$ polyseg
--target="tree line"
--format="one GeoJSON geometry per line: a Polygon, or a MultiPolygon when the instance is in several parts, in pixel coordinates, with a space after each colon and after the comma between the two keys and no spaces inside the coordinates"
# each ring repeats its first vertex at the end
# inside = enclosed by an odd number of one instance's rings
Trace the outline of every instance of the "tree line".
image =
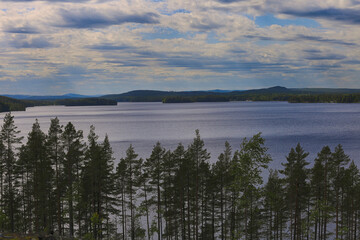
{"type": "Polygon", "coordinates": [[[0,96],[0,112],[21,111],[25,111],[27,107],[42,106],[58,105],[71,106],[87,106],[108,105],[117,105],[117,102],[115,100],[99,98],[78,98],[70,99],[38,100],[20,100],[2,96],[0,96]]]}
{"type": "Polygon", "coordinates": [[[355,94],[333,93],[329,94],[303,93],[244,93],[232,93],[223,93],[214,95],[213,93],[205,96],[174,96],[164,97],[162,100],[163,103],[180,103],[203,102],[217,102],[240,101],[284,101],[292,103],[360,103],[360,94],[355,94]]]}
{"type": "Polygon", "coordinates": [[[165,239],[169,240],[188,239],[244,239],[248,240],[263,239],[321,240],[330,239],[359,240],[360,187],[360,176],[358,168],[339,144],[333,151],[326,145],[318,154],[310,168],[308,154],[299,144],[291,149],[280,169],[270,170],[266,182],[263,176],[272,160],[264,144],[265,140],[260,133],[249,139],[244,138],[235,152],[227,141],[224,146],[224,150],[213,165],[209,163],[210,156],[197,129],[193,141],[186,147],[180,144],[173,151],[165,149],[159,142],[155,144],[150,156],[145,159],[139,158],[132,146],[127,149],[125,157],[121,158],[115,166],[112,150],[107,136],[101,141],[92,125],[86,140],[81,132],[70,122],[62,126],[57,118],[52,119],[48,132],[44,133],[36,119],[24,144],[14,123],[14,118],[9,112],[4,118],[0,133],[0,232],[51,233],[71,239],[165,239]]]}

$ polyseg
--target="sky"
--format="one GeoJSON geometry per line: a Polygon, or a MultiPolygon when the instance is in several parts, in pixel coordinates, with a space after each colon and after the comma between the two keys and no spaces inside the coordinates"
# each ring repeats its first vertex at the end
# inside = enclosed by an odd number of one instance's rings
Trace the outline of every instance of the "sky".
{"type": "Polygon", "coordinates": [[[84,94],[101,94],[120,93],[138,89],[151,89],[176,91],[221,89],[236,90],[283,86],[291,88],[304,87],[360,88],[360,0],[164,0],[0,0],[0,94],[24,94],[41,95],[73,93],[84,94]]]}

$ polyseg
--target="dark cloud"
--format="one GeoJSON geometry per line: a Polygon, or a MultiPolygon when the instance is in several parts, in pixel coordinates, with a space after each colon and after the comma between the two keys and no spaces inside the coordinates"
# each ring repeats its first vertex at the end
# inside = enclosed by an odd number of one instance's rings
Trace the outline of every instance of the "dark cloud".
{"type": "Polygon", "coordinates": [[[158,19],[159,15],[151,12],[140,14],[128,14],[120,12],[112,13],[101,13],[94,9],[89,9],[85,8],[77,11],[71,11],[64,9],[60,9],[60,15],[63,21],[62,23],[55,23],[54,25],[58,27],[79,28],[100,28],[109,26],[114,25],[118,25],[126,23],[131,23],[154,24],[159,23],[158,19]]]}
{"type": "Polygon", "coordinates": [[[297,34],[297,39],[300,40],[306,40],[319,42],[323,42],[327,43],[343,45],[350,46],[357,46],[357,44],[344,41],[336,39],[329,39],[318,36],[310,36],[299,34],[298,36],[297,34]]]}
{"type": "Polygon", "coordinates": [[[52,44],[49,40],[43,37],[37,37],[39,38],[35,38],[28,40],[29,39],[19,38],[12,39],[12,40],[10,43],[11,46],[15,48],[47,48],[56,47],[56,45],[52,44]]]}
{"type": "Polygon", "coordinates": [[[216,0],[216,1],[221,3],[228,4],[236,2],[241,2],[245,0],[216,0]]]}
{"type": "Polygon", "coordinates": [[[282,38],[266,36],[254,35],[244,35],[245,38],[254,39],[264,41],[294,41],[294,39],[288,38],[282,38]]]}
{"type": "Polygon", "coordinates": [[[78,3],[87,2],[91,0],[1,0],[4,2],[32,2],[36,1],[49,2],[67,2],[78,3]]]}
{"type": "Polygon", "coordinates": [[[310,53],[312,54],[308,54],[308,56],[304,58],[308,60],[342,60],[346,58],[346,56],[338,54],[328,53],[323,54],[321,53],[310,53]]]}
{"type": "Polygon", "coordinates": [[[240,49],[230,49],[228,52],[236,54],[245,54],[248,52],[246,50],[240,49]]]}
{"type": "Polygon", "coordinates": [[[74,75],[84,75],[88,73],[88,69],[82,66],[76,65],[65,65],[57,68],[58,70],[57,74],[58,76],[63,75],[63,76],[74,75]]]}
{"type": "Polygon", "coordinates": [[[158,60],[164,65],[168,67],[176,67],[192,69],[199,70],[204,70],[223,73],[226,72],[240,72],[245,71],[260,72],[268,70],[271,71],[280,71],[285,73],[289,71],[288,67],[282,63],[267,63],[257,62],[235,61],[225,60],[222,58],[208,58],[199,56],[190,58],[184,57],[178,57],[177,56],[164,58],[158,60]]]}
{"type": "Polygon", "coordinates": [[[306,53],[315,54],[313,53],[317,54],[315,53],[319,53],[323,52],[317,49],[304,49],[306,50],[302,50],[306,53]]]}
{"type": "Polygon", "coordinates": [[[16,27],[12,26],[7,26],[4,28],[4,32],[10,33],[25,34],[37,34],[41,32],[36,28],[31,26],[16,27]]]}
{"type": "Polygon", "coordinates": [[[347,61],[343,61],[339,62],[342,64],[355,65],[360,65],[360,60],[348,60],[347,61]]]}
{"type": "Polygon", "coordinates": [[[136,52],[135,53],[141,57],[146,58],[164,58],[168,56],[164,54],[159,52],[144,50],[136,50],[136,52]]]}
{"type": "Polygon", "coordinates": [[[347,9],[327,8],[329,9],[309,10],[286,10],[282,11],[282,13],[299,17],[314,18],[318,18],[336,21],[339,21],[344,22],[350,24],[360,24],[360,10],[354,9],[347,9]]]}
{"type": "Polygon", "coordinates": [[[110,45],[105,44],[101,45],[97,45],[87,46],[88,49],[97,50],[105,51],[109,51],[124,50],[129,49],[132,47],[125,45],[110,45]]]}
{"type": "Polygon", "coordinates": [[[313,65],[308,67],[309,70],[323,71],[331,70],[340,68],[342,66],[339,64],[320,64],[318,65],[313,65]]]}
{"type": "Polygon", "coordinates": [[[302,41],[300,40],[306,41],[310,41],[326,43],[333,44],[348,46],[356,46],[359,44],[343,41],[344,40],[334,39],[330,39],[319,36],[311,36],[300,34],[299,34],[294,37],[289,37],[285,38],[268,36],[252,35],[246,35],[244,36],[245,38],[261,40],[262,41],[283,41],[287,42],[296,41],[302,41]]]}
{"type": "Polygon", "coordinates": [[[147,66],[147,65],[143,63],[139,63],[141,62],[135,60],[133,61],[128,61],[114,60],[105,61],[108,63],[114,64],[114,66],[119,67],[143,67],[147,66]]]}

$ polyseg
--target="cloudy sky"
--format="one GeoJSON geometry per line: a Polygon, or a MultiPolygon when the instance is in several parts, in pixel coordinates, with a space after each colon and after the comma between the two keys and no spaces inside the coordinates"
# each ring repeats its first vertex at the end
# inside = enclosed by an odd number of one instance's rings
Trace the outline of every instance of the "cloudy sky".
{"type": "Polygon", "coordinates": [[[287,87],[335,87],[360,88],[360,0],[152,0],[0,0],[0,94],[62,94],[66,93],[95,94],[118,93],[136,89],[182,90],[229,89],[246,89],[268,87],[279,85],[287,87]]]}

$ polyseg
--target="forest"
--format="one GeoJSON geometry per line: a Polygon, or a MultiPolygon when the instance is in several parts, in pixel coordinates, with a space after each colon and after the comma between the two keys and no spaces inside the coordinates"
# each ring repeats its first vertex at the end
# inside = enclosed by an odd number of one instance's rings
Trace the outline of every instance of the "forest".
{"type": "Polygon", "coordinates": [[[173,151],[164,149],[159,142],[155,144],[149,157],[145,159],[139,158],[133,146],[129,146],[123,158],[115,160],[108,136],[100,140],[93,125],[87,137],[70,122],[62,126],[58,118],[52,119],[47,133],[43,132],[37,119],[24,142],[10,112],[4,116],[0,134],[0,233],[7,233],[55,235],[53,239],[118,239],[174,240],[183,239],[244,239],[248,240],[263,239],[319,240],[332,239],[342,239],[355,240],[360,238],[359,228],[360,198],[360,174],[357,166],[339,145],[332,149],[325,145],[315,159],[308,159],[309,154],[299,144],[290,149],[282,164],[282,169],[267,169],[272,160],[265,145],[265,139],[259,133],[250,138],[244,138],[234,150],[226,141],[222,152],[215,163],[210,163],[210,155],[197,129],[193,141],[186,147],[180,143],[173,151]]]}
{"type": "Polygon", "coordinates": [[[110,99],[119,102],[152,102],[175,103],[208,102],[248,101],[286,101],[292,103],[360,103],[360,89],[322,88],[288,88],[277,86],[268,88],[239,91],[236,90],[232,91],[215,91],[181,91],[177,92],[173,91],[137,90],[121,94],[114,94],[101,96],[101,98],[110,99]]]}
{"type": "Polygon", "coordinates": [[[25,111],[27,107],[42,106],[56,105],[73,106],[86,106],[107,105],[115,105],[118,103],[114,100],[99,98],[78,98],[70,99],[40,100],[20,100],[8,97],[0,96],[0,112],[19,111],[25,111]]]}
{"type": "Polygon", "coordinates": [[[262,94],[254,93],[245,94],[243,93],[239,94],[231,93],[225,93],[225,94],[193,96],[174,96],[164,97],[162,100],[163,103],[179,103],[202,102],[217,102],[240,101],[285,101],[291,103],[360,103],[360,94],[306,94],[272,93],[260,93],[262,94]]]}

